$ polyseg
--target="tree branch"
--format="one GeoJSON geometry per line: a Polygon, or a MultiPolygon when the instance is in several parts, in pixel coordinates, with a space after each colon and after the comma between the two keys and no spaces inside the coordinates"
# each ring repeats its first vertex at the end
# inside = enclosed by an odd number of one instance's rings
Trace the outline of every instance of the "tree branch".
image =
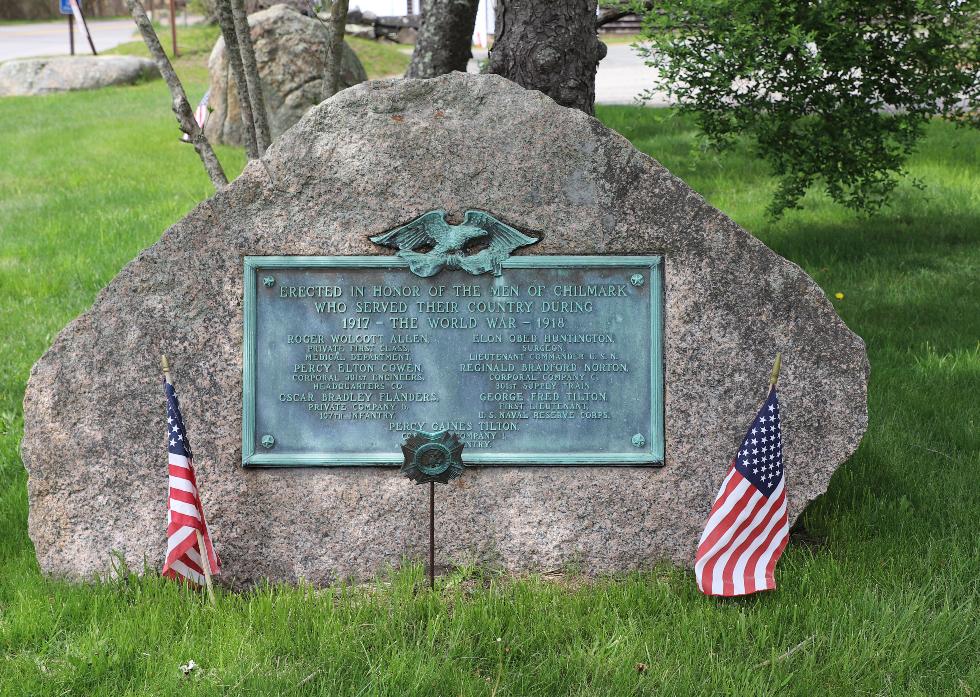
{"type": "Polygon", "coordinates": [[[326,50],[326,58],[322,92],[322,99],[328,99],[339,91],[343,53],[345,24],[350,0],[333,0],[330,9],[330,33],[326,50]]]}
{"type": "Polygon", "coordinates": [[[638,14],[639,12],[652,10],[655,4],[654,0],[647,0],[646,2],[638,3],[634,2],[630,3],[625,2],[605,4],[604,8],[600,10],[596,20],[596,27],[598,28],[632,14],[638,14]]]}
{"type": "Polygon", "coordinates": [[[231,8],[241,56],[248,92],[251,102],[251,112],[253,120],[258,153],[259,158],[263,155],[271,143],[271,139],[263,92],[260,80],[246,12],[244,7],[243,0],[231,0],[231,8]]]}
{"type": "Polygon", "coordinates": [[[249,159],[256,159],[260,156],[252,108],[252,102],[249,92],[249,87],[245,72],[230,0],[217,0],[217,10],[218,20],[225,43],[225,50],[227,57],[236,86],[243,129],[246,153],[249,159]]]}
{"type": "Polygon", "coordinates": [[[183,87],[163,49],[143,7],[138,0],[126,0],[128,8],[142,36],[151,56],[156,63],[170,91],[173,100],[172,107],[181,130],[188,135],[203,164],[208,175],[217,191],[227,185],[228,181],[220,163],[203,131],[197,122],[183,87]]]}

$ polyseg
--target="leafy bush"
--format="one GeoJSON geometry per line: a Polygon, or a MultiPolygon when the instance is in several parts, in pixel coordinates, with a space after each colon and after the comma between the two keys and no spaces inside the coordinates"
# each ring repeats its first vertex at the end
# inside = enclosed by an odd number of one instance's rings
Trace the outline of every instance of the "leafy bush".
{"type": "Polygon", "coordinates": [[[777,218],[787,209],[798,207],[808,188],[821,182],[835,202],[870,213],[885,203],[931,116],[939,115],[976,126],[980,55],[980,2],[976,0],[895,0],[875,3],[858,0],[669,0],[645,4],[644,29],[639,51],[660,74],[655,89],[667,91],[680,102],[682,110],[692,112],[710,143],[724,148],[741,134],[749,137],[759,153],[772,167],[780,183],[768,211],[777,218]]]}

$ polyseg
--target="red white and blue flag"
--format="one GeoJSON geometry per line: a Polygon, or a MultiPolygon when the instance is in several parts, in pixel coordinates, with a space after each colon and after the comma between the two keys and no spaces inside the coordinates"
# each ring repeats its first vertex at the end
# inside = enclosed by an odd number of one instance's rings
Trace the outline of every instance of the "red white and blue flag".
{"type": "MultiPolygon", "coordinates": [[[[194,117],[199,127],[203,129],[207,121],[209,113],[208,109],[209,105],[210,89],[205,92],[205,93],[196,108],[194,113],[194,117]]],[[[186,142],[191,142],[190,136],[186,133],[182,135],[182,140],[186,142]]]]}
{"type": "Polygon", "coordinates": [[[203,540],[210,566],[210,573],[219,573],[220,562],[214,550],[206,522],[193,467],[191,449],[182,418],[176,393],[169,381],[165,379],[164,383],[167,400],[167,432],[169,479],[169,493],[167,539],[168,543],[166,559],[162,572],[163,576],[173,578],[179,577],[199,585],[204,585],[206,580],[199,538],[203,540]]]}
{"type": "Polygon", "coordinates": [[[738,596],[775,588],[774,568],[787,543],[789,531],[784,485],[785,477],[782,455],[779,403],[776,388],[772,386],[769,394],[748,431],[714,502],[696,554],[695,572],[699,589],[705,594],[720,596],[738,596]]]}

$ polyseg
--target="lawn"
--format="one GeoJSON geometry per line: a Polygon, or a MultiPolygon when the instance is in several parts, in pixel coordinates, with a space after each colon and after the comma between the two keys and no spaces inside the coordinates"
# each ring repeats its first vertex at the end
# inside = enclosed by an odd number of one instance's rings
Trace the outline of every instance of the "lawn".
{"type": "MultiPolygon", "coordinates": [[[[69,584],[41,577],[27,533],[26,476],[18,455],[22,426],[21,401],[31,365],[66,324],[89,305],[118,270],[212,190],[191,147],[179,143],[165,88],[160,81],[94,92],[0,100],[0,554],[0,693],[7,695],[430,695],[857,694],[890,695],[980,694],[980,564],[977,397],[980,392],[980,134],[936,122],[908,168],[919,184],[902,183],[891,206],[872,219],[857,217],[816,194],[778,223],[764,217],[774,181],[746,147],[720,156],[699,150],[692,123],[671,111],[600,107],[598,117],[658,159],[778,252],[804,267],[832,298],[845,321],[867,341],[871,362],[870,427],[858,452],[834,476],[829,492],[807,510],[777,571],[778,590],[744,600],[722,601],[699,596],[689,571],[663,567],[615,578],[509,579],[486,569],[460,569],[439,581],[436,594],[424,590],[421,566],[409,565],[366,586],[324,589],[265,586],[246,593],[219,592],[217,607],[152,573],[105,583],[69,584]],[[184,677],[179,667],[191,659],[199,666],[184,677]]],[[[203,93],[205,76],[190,56],[181,64],[192,99],[203,93]]],[[[228,173],[239,172],[245,160],[238,149],[217,148],[228,173]]],[[[717,453],[720,469],[732,453],[717,453]]]]}
{"type": "MultiPolygon", "coordinates": [[[[178,58],[175,65],[183,80],[202,83],[201,95],[206,90],[207,76],[206,64],[207,58],[220,34],[219,26],[198,24],[187,27],[178,26],[178,58]]],[[[347,36],[344,40],[358,56],[369,78],[376,79],[404,74],[410,60],[411,52],[403,46],[347,36]]],[[[132,42],[124,43],[102,53],[108,54],[123,54],[149,57],[149,53],[142,41],[135,37],[132,42]]],[[[168,56],[172,57],[169,28],[156,24],[156,29],[162,45],[168,56]]],[[[188,88],[188,95],[193,101],[198,95],[191,93],[198,91],[188,88]]]]}

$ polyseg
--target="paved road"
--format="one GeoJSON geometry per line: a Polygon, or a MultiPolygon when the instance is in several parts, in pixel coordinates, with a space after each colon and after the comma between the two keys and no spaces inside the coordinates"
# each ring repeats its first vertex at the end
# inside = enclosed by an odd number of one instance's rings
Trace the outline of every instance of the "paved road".
{"type": "MultiPolygon", "coordinates": [[[[636,97],[646,89],[650,88],[657,73],[654,69],[647,67],[639,56],[626,44],[609,45],[607,55],[599,64],[596,77],[596,102],[602,104],[638,104],[636,97]]],[[[487,59],[486,51],[476,52],[468,67],[468,71],[474,73],[479,72],[479,62],[487,59]]],[[[647,105],[652,106],[665,106],[670,103],[665,94],[658,94],[647,105]]]]}
{"type": "MultiPolygon", "coordinates": [[[[52,22],[4,25],[0,26],[0,61],[23,57],[65,55],[69,55],[69,41],[67,20],[52,22]]],[[[88,25],[97,51],[103,51],[133,39],[135,26],[132,20],[122,19],[111,20],[89,20],[88,25]]],[[[91,54],[83,32],[76,27],[75,38],[76,54],[91,54]]]]}
{"type": "MultiPolygon", "coordinates": [[[[602,104],[637,104],[636,97],[645,90],[650,88],[657,75],[657,71],[645,65],[642,58],[636,55],[628,44],[609,45],[606,57],[599,64],[596,77],[596,102],[602,104]]],[[[647,105],[652,106],[665,106],[670,103],[665,94],[658,94],[647,105]]]]}
{"type": "MultiPolygon", "coordinates": [[[[608,54],[599,64],[596,81],[596,97],[599,104],[635,104],[636,96],[651,85],[656,72],[644,64],[628,45],[618,44],[608,46],[608,54]]],[[[21,57],[63,55],[68,55],[67,19],[63,21],[26,24],[0,25],[0,61],[21,57]]],[[[97,51],[102,51],[134,39],[135,28],[133,22],[127,19],[91,20],[89,25],[97,51]]],[[[89,50],[84,38],[76,30],[76,53],[87,54],[89,50]]],[[[662,106],[668,103],[665,95],[658,95],[649,105],[662,106]]],[[[474,60],[469,67],[472,72],[477,72],[477,64],[474,60]]],[[[486,59],[484,51],[477,59],[486,59]]]]}

